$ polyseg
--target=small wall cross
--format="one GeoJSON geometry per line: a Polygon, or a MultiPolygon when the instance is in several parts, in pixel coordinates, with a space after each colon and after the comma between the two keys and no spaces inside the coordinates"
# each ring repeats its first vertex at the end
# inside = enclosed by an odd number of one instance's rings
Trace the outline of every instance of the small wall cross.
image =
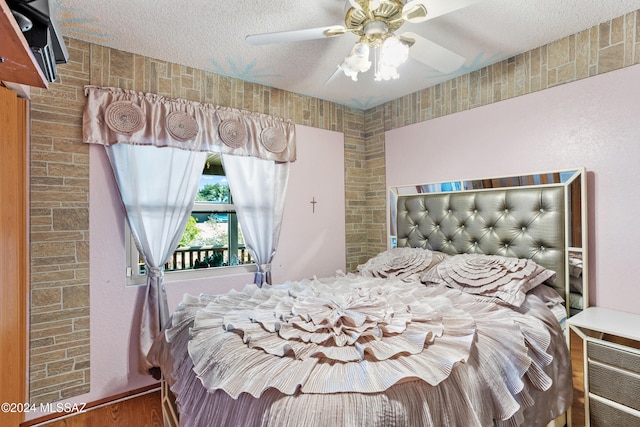
{"type": "Polygon", "coordinates": [[[315,213],[315,204],[319,202],[315,201],[315,197],[313,197],[311,202],[310,200],[310,202],[312,205],[312,213],[315,213]]]}

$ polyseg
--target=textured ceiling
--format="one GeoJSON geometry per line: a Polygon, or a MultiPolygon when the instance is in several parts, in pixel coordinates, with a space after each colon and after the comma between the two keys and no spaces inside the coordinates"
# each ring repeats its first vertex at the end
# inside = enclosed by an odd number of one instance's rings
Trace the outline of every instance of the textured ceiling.
{"type": "MultiPolygon", "coordinates": [[[[366,109],[483,67],[581,31],[640,8],[640,0],[479,0],[466,7],[417,24],[405,23],[396,33],[411,31],[464,56],[466,60],[463,66],[453,73],[443,74],[411,58],[399,68],[400,79],[376,83],[371,70],[360,75],[356,83],[336,70],[357,40],[357,36],[349,33],[333,38],[256,46],[246,44],[245,35],[304,29],[344,24],[345,11],[348,7],[347,0],[182,0],[51,0],[53,12],[63,35],[110,47],[307,95],[362,109],[366,109]]],[[[433,10],[459,0],[424,0],[428,10],[433,10]]]]}

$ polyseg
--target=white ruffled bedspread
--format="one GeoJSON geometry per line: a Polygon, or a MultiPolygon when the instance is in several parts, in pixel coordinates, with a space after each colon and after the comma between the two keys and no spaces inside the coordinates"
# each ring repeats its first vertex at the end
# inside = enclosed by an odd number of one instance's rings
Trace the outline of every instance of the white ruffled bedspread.
{"type": "Polygon", "coordinates": [[[561,329],[549,306],[551,300],[543,289],[531,291],[518,309],[485,301],[455,289],[400,280],[349,275],[320,280],[306,280],[259,288],[249,284],[243,291],[217,295],[185,296],[172,319],[172,325],[155,343],[149,355],[150,361],[160,367],[175,396],[180,413],[180,424],[186,426],[515,426],[543,426],[567,410],[572,398],[570,358],[561,329]]]}

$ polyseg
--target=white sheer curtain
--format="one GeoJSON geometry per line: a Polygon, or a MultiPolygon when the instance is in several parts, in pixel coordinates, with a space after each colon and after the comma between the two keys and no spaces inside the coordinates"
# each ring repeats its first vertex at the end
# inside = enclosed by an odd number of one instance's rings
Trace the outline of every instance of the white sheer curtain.
{"type": "Polygon", "coordinates": [[[109,156],[136,243],[145,260],[147,275],[147,286],[140,335],[141,367],[144,372],[149,366],[146,356],[152,342],[160,333],[169,317],[163,278],[163,266],[178,245],[192,208],[199,180],[208,151],[224,153],[225,167],[246,242],[259,269],[255,279],[257,285],[270,281],[270,265],[278,240],[289,168],[288,163],[296,160],[295,125],[291,120],[243,110],[112,87],[85,86],[86,103],[83,118],[83,142],[104,145],[109,156]]]}
{"type": "Polygon", "coordinates": [[[147,277],[145,299],[141,322],[140,349],[141,371],[146,372],[151,366],[146,360],[146,355],[154,339],[164,327],[170,316],[163,279],[164,274],[163,267],[178,245],[191,212],[207,153],[191,151],[168,147],[144,146],[125,144],[116,144],[105,148],[111,163],[126,212],[128,221],[137,246],[144,260],[147,277]]]}
{"type": "Polygon", "coordinates": [[[289,163],[283,163],[252,157],[246,157],[222,154],[223,164],[245,243],[258,268],[254,282],[258,287],[265,283],[271,283],[271,262],[276,250],[280,234],[284,204],[289,172],[289,163]]]}

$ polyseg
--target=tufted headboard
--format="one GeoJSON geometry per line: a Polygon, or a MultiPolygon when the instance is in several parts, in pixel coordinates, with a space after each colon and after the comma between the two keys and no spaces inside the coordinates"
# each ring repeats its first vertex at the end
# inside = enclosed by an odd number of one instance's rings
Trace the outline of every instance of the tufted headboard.
{"type": "Polygon", "coordinates": [[[566,238],[565,191],[564,186],[543,186],[539,187],[518,187],[459,192],[400,195],[397,199],[397,247],[420,247],[450,254],[477,253],[532,259],[537,263],[556,272],[556,278],[553,285],[561,295],[565,295],[566,288],[567,248],[566,238]]]}

